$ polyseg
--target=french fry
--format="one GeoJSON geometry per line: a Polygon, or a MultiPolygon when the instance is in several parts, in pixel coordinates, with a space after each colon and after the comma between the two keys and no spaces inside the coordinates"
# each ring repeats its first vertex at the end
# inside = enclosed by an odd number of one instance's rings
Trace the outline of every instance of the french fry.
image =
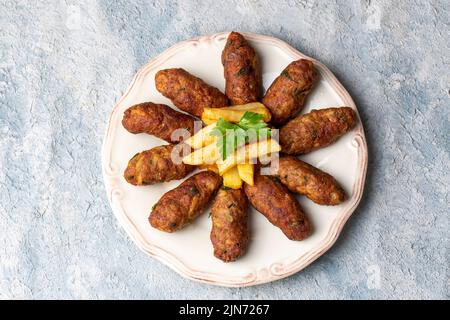
{"type": "Polygon", "coordinates": [[[194,135],[186,140],[185,143],[195,149],[201,148],[217,141],[217,137],[210,135],[211,131],[215,128],[216,122],[213,123],[203,128],[194,135]]]}
{"type": "Polygon", "coordinates": [[[239,175],[237,167],[236,166],[226,171],[223,175],[223,183],[225,187],[228,187],[234,189],[240,189],[242,186],[242,180],[239,175]]]}
{"type": "Polygon", "coordinates": [[[244,163],[246,164],[238,164],[237,166],[239,175],[242,180],[246,183],[252,186],[253,186],[254,182],[253,178],[254,176],[254,165],[249,163],[244,163]]]}
{"type": "Polygon", "coordinates": [[[219,161],[220,155],[219,151],[217,148],[216,144],[213,143],[206,146],[202,148],[196,150],[185,157],[182,159],[183,163],[191,165],[212,164],[214,164],[218,159],[219,161]]]}
{"type": "Polygon", "coordinates": [[[249,104],[232,106],[224,108],[204,108],[201,118],[204,123],[209,124],[213,121],[218,121],[221,117],[228,121],[237,123],[247,111],[262,114],[264,122],[269,122],[271,118],[270,112],[263,104],[258,102],[250,103],[249,104]]]}
{"type": "Polygon", "coordinates": [[[218,174],[219,173],[218,168],[216,164],[202,164],[198,167],[201,169],[205,169],[211,171],[212,171],[218,174]]]}
{"type": "Polygon", "coordinates": [[[240,105],[235,105],[228,107],[227,108],[227,109],[243,111],[249,111],[257,113],[253,110],[262,110],[267,108],[261,103],[259,102],[251,102],[253,103],[249,103],[240,105]]]}
{"type": "Polygon", "coordinates": [[[240,164],[249,163],[249,160],[255,159],[260,157],[271,153],[280,151],[281,149],[280,145],[276,141],[272,139],[268,139],[263,141],[257,142],[243,146],[237,150],[223,161],[219,161],[217,164],[219,170],[219,174],[222,174],[234,166],[240,164]]]}
{"type": "Polygon", "coordinates": [[[202,120],[206,125],[210,125],[217,122],[217,119],[204,118],[202,116],[202,120]]]}

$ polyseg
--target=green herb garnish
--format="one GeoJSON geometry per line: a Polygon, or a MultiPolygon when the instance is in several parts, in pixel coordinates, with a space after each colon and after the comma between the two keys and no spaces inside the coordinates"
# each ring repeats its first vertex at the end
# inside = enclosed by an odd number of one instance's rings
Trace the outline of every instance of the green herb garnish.
{"type": "Polygon", "coordinates": [[[256,141],[257,139],[268,138],[271,136],[271,132],[267,125],[263,120],[263,115],[256,113],[246,111],[238,123],[231,123],[222,118],[219,119],[215,128],[211,131],[210,135],[217,136],[217,145],[223,161],[231,154],[240,147],[250,142],[256,141]]]}
{"type": "Polygon", "coordinates": [[[283,76],[289,79],[289,80],[293,80],[292,79],[288,71],[287,70],[283,70],[281,74],[283,76]]]}
{"type": "Polygon", "coordinates": [[[236,75],[238,76],[250,74],[251,73],[253,69],[252,66],[245,66],[247,67],[243,67],[238,71],[236,75]]]}
{"type": "Polygon", "coordinates": [[[261,114],[256,113],[252,112],[246,112],[240,120],[238,124],[241,128],[245,130],[252,129],[259,129],[267,127],[267,125],[263,120],[263,115],[261,114]]]}
{"type": "Polygon", "coordinates": [[[297,99],[303,95],[304,94],[304,90],[300,89],[301,88],[296,88],[294,91],[293,95],[295,99],[297,99]]]}
{"type": "Polygon", "coordinates": [[[232,203],[228,205],[227,208],[230,209],[236,206],[236,204],[234,203],[232,203]]]}
{"type": "Polygon", "coordinates": [[[190,195],[193,196],[197,195],[199,192],[199,190],[194,186],[190,188],[190,195]]]}

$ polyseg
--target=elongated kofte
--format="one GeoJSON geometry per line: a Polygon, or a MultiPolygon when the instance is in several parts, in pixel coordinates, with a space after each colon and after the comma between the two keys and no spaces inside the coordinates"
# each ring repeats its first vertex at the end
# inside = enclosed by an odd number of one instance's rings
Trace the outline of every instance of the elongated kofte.
{"type": "Polygon", "coordinates": [[[280,179],[281,183],[285,185],[290,191],[304,195],[316,203],[322,205],[337,205],[341,203],[346,199],[346,195],[343,189],[332,176],[311,165],[292,156],[284,156],[279,158],[279,166],[278,171],[273,174],[280,179]]]}
{"type": "Polygon", "coordinates": [[[155,228],[165,232],[173,232],[183,228],[202,213],[222,183],[222,177],[211,171],[203,171],[194,175],[186,180],[174,189],[165,193],[152,209],[149,219],[150,224],[155,228]]]}
{"type": "Polygon", "coordinates": [[[320,148],[325,147],[333,143],[339,138],[354,127],[357,122],[357,117],[355,111],[348,107],[340,107],[336,108],[330,108],[315,110],[303,115],[300,115],[290,121],[280,129],[280,133],[279,138],[283,153],[291,155],[295,155],[304,154],[320,148]]]}
{"type": "Polygon", "coordinates": [[[134,134],[145,133],[153,135],[170,143],[175,143],[181,141],[181,137],[175,134],[172,139],[172,133],[178,129],[185,129],[191,136],[194,132],[194,124],[195,118],[177,111],[163,104],[156,104],[151,102],[147,102],[132,106],[125,111],[122,122],[125,129],[134,134]]]}
{"type": "Polygon", "coordinates": [[[294,195],[289,192],[282,184],[271,177],[265,176],[259,174],[255,176],[253,187],[245,183],[244,190],[251,204],[269,220],[274,225],[281,229],[284,234],[291,240],[302,240],[306,238],[311,234],[312,228],[308,219],[294,195]]]}
{"type": "Polygon", "coordinates": [[[218,192],[213,202],[211,212],[212,226],[210,238],[214,248],[214,256],[225,262],[229,262],[234,261],[244,254],[247,248],[249,240],[248,217],[248,203],[246,195],[242,189],[235,190],[222,188],[218,192]]]}
{"type": "Polygon", "coordinates": [[[224,69],[224,75],[226,82],[226,86],[225,93],[233,105],[238,105],[258,101],[261,94],[261,89],[262,79],[260,63],[258,56],[254,49],[242,35],[236,32],[231,32],[228,37],[221,58],[224,69]]]}
{"type": "Polygon", "coordinates": [[[306,97],[313,87],[313,85],[317,82],[318,74],[312,61],[304,59],[300,59],[289,64],[273,82],[267,91],[262,101],[265,106],[271,111],[272,116],[271,123],[274,125],[279,126],[284,124],[292,117],[302,110],[306,97]]]}
{"type": "Polygon", "coordinates": [[[155,84],[158,91],[173,102],[178,108],[188,113],[197,117],[201,117],[202,112],[205,107],[213,108],[228,107],[228,100],[226,96],[215,87],[209,85],[199,78],[193,75],[181,68],[172,68],[158,71],[155,76],[155,84]]]}
{"type": "Polygon", "coordinates": [[[187,165],[182,162],[175,164],[172,160],[174,145],[163,145],[136,154],[129,162],[124,174],[125,179],[131,184],[138,186],[141,185],[149,185],[162,182],[167,182],[173,180],[178,180],[184,178],[195,169],[195,166],[187,165]]]}

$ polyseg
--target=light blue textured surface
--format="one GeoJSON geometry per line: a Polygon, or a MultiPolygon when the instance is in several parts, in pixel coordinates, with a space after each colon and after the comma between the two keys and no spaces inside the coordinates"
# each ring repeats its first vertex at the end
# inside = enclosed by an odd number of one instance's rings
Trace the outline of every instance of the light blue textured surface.
{"type": "Polygon", "coordinates": [[[80,1],[43,1],[3,0],[0,9],[0,298],[194,298],[198,299],[321,298],[449,298],[450,80],[450,13],[448,1],[310,1],[306,0],[270,1],[238,0],[221,3],[217,1],[80,1]],[[284,280],[251,288],[231,289],[204,285],[187,280],[139,251],[119,226],[107,202],[101,174],[100,149],[109,112],[127,87],[137,70],[151,58],[178,41],[231,29],[272,35],[286,41],[303,52],[325,63],[346,86],[359,108],[366,132],[370,153],[367,183],[363,200],[333,248],[304,271],[284,280]]]}

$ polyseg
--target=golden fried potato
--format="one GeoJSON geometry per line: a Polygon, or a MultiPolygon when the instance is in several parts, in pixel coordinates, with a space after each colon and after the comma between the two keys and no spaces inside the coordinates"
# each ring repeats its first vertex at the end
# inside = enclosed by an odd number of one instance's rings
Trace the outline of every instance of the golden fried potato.
{"type": "Polygon", "coordinates": [[[216,164],[201,164],[203,165],[199,165],[200,170],[201,169],[203,169],[207,170],[212,171],[218,174],[219,173],[218,168],[216,164]]]}
{"type": "Polygon", "coordinates": [[[249,159],[250,160],[258,158],[275,152],[279,152],[281,149],[280,145],[273,139],[266,140],[250,144],[244,146],[235,151],[232,155],[228,156],[225,160],[220,161],[217,163],[219,171],[219,174],[222,174],[234,166],[238,164],[250,163],[249,159]]]}
{"type": "Polygon", "coordinates": [[[242,117],[247,111],[263,115],[264,122],[269,122],[271,118],[271,113],[263,104],[258,102],[243,105],[239,105],[223,108],[204,108],[202,115],[202,121],[207,124],[218,121],[221,117],[222,118],[230,122],[234,122],[235,123],[239,122],[242,117]]]}
{"type": "Polygon", "coordinates": [[[215,143],[206,146],[202,148],[196,150],[185,157],[182,159],[183,163],[191,165],[212,164],[216,163],[220,158],[220,154],[215,143]]]}
{"type": "Polygon", "coordinates": [[[246,164],[238,164],[237,166],[240,178],[246,183],[252,186],[253,186],[254,180],[254,165],[249,163],[244,163],[246,164]]]}
{"type": "Polygon", "coordinates": [[[217,122],[213,122],[213,123],[203,128],[195,134],[186,140],[185,143],[195,149],[201,148],[217,141],[217,137],[210,135],[210,134],[215,127],[217,122]]]}
{"type": "Polygon", "coordinates": [[[223,173],[223,182],[224,186],[233,189],[240,189],[242,186],[242,179],[240,178],[237,166],[236,166],[232,168],[223,173]]]}

